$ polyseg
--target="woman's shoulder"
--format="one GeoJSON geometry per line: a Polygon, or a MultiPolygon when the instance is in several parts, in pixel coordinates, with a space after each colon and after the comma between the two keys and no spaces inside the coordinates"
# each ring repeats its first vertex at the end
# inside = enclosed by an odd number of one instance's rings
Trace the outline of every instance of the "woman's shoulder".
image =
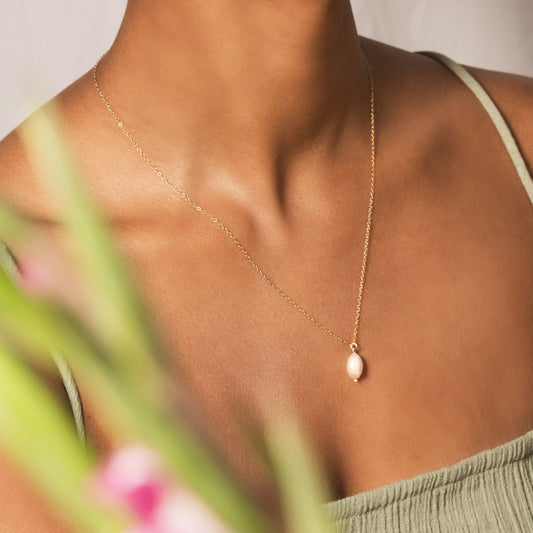
{"type": "MultiPolygon", "coordinates": [[[[50,196],[45,182],[42,178],[40,171],[31,160],[21,134],[26,123],[32,119],[34,113],[32,113],[0,141],[0,199],[11,204],[29,217],[36,220],[47,220],[53,218],[53,200],[50,196]]],[[[71,84],[57,95],[45,103],[40,109],[54,107],[58,112],[61,124],[66,133],[67,140],[74,140],[76,133],[87,129],[86,125],[94,112],[88,106],[89,99],[86,87],[88,74],[71,84]]]]}
{"type": "Polygon", "coordinates": [[[467,70],[471,73],[487,92],[495,103],[512,132],[531,174],[533,175],[533,77],[464,65],[467,70]]]}
{"type": "Polygon", "coordinates": [[[43,196],[38,192],[40,188],[36,174],[30,162],[19,132],[15,129],[0,141],[0,201],[6,202],[31,218],[39,218],[43,213],[43,196]]]}
{"type": "MultiPolygon", "coordinates": [[[[409,51],[362,37],[363,48],[375,56],[377,64],[380,65],[384,81],[396,91],[411,95],[411,100],[416,100],[418,109],[426,109],[438,116],[438,108],[444,111],[447,107],[456,107],[459,100],[469,108],[461,108],[465,122],[475,110],[481,111],[479,103],[474,101],[465,89],[464,84],[443,65],[434,58],[415,52],[409,51]]],[[[465,68],[483,87],[499,110],[510,129],[529,168],[533,175],[533,77],[524,75],[477,67],[461,62],[458,58],[448,55],[449,59],[465,68]]]]}

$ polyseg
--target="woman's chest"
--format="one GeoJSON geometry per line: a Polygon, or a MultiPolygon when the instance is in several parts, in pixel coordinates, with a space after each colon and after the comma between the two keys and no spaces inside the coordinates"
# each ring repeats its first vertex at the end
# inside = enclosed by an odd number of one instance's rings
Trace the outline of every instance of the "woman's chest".
{"type": "Polygon", "coordinates": [[[301,248],[278,256],[261,253],[257,244],[255,261],[292,302],[273,288],[234,244],[221,233],[193,231],[184,234],[164,230],[141,241],[122,240],[125,253],[165,345],[175,382],[191,396],[209,433],[237,471],[252,486],[264,483],[259,465],[245,436],[250,427],[264,428],[285,405],[295,409],[316,453],[322,458],[340,495],[351,494],[441,467],[520,435],[533,426],[533,334],[529,325],[533,317],[532,256],[526,247],[528,224],[518,233],[487,226],[487,221],[468,222],[467,214],[451,216],[444,207],[417,212],[392,209],[386,222],[376,222],[368,263],[358,340],[367,370],[358,384],[350,380],[345,369],[349,348],[329,333],[351,340],[360,273],[360,252],[357,246],[347,255],[333,249],[301,248]],[[294,301],[331,332],[325,331],[294,305],[294,301]]]}

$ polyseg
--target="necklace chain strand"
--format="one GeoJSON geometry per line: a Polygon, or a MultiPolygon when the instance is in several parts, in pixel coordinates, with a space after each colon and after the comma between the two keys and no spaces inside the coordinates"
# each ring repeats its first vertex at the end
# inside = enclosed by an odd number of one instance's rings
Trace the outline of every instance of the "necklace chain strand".
{"type": "MultiPolygon", "coordinates": [[[[100,87],[97,76],[98,66],[107,53],[106,51],[98,60],[93,68],[93,79],[98,95],[108,111],[134,148],[150,169],[164,182],[168,185],[183,199],[187,202],[198,212],[204,215],[226,233],[240,250],[247,260],[260,276],[266,282],[281,296],[317,326],[338,341],[350,347],[352,352],[348,362],[349,368],[351,358],[355,356],[360,357],[357,353],[358,347],[357,343],[366,270],[372,222],[375,188],[376,163],[375,150],[375,99],[373,75],[365,54],[363,57],[367,72],[370,97],[370,133],[371,155],[371,177],[369,198],[359,287],[356,308],[352,341],[348,341],[321,323],[276,284],[270,278],[259,266],[231,230],[219,219],[207,211],[182,190],[169,180],[165,174],[154,164],[130,132],[123,121],[111,106],[107,98],[100,87]]],[[[355,364],[359,367],[355,372],[358,378],[362,371],[362,362],[355,364]]],[[[348,368],[349,375],[353,378],[352,373],[348,368]]]]}

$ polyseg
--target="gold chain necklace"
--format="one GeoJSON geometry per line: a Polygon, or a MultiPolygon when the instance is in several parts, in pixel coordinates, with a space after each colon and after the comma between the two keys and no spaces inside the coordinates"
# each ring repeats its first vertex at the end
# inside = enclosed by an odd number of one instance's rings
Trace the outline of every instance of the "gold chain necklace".
{"type": "Polygon", "coordinates": [[[265,281],[281,296],[317,326],[338,341],[348,346],[351,351],[346,363],[346,370],[351,379],[357,382],[363,373],[364,367],[363,360],[358,352],[359,348],[357,342],[365,277],[373,210],[374,198],[376,160],[375,155],[375,104],[374,85],[372,72],[364,53],[363,58],[367,69],[370,98],[370,130],[371,152],[371,180],[368,209],[359,288],[356,308],[354,332],[351,343],[322,324],[272,281],[263,271],[250,255],[231,230],[221,221],[202,207],[186,193],[171,182],[164,174],[149,158],[143,149],[131,134],[123,121],[117,114],[111,106],[98,83],[97,74],[98,66],[107,52],[102,55],[93,67],[93,79],[98,95],[117,124],[149,168],[163,181],[173,189],[180,197],[186,201],[198,212],[204,215],[226,233],[236,245],[259,275],[265,281]]]}

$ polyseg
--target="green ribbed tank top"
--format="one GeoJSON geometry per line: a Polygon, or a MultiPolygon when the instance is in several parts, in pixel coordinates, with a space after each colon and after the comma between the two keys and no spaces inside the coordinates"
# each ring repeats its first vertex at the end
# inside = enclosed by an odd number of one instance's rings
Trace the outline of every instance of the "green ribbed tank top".
{"type": "MultiPolygon", "coordinates": [[[[494,448],[488,449],[449,466],[324,504],[324,508],[336,530],[343,533],[519,533],[533,533],[533,428],[521,436],[494,448]]],[[[459,77],[479,100],[492,120],[516,169],[518,175],[533,206],[533,180],[511,132],[502,115],[489,95],[471,74],[461,65],[444,55],[436,52],[420,51],[419,53],[439,61],[459,77]]],[[[74,377],[59,354],[53,354],[70,402],[77,430],[81,440],[85,441],[85,428],[82,405],[74,377]]],[[[13,276],[17,274],[16,264],[7,247],[0,241],[0,266],[13,276]]]]}

